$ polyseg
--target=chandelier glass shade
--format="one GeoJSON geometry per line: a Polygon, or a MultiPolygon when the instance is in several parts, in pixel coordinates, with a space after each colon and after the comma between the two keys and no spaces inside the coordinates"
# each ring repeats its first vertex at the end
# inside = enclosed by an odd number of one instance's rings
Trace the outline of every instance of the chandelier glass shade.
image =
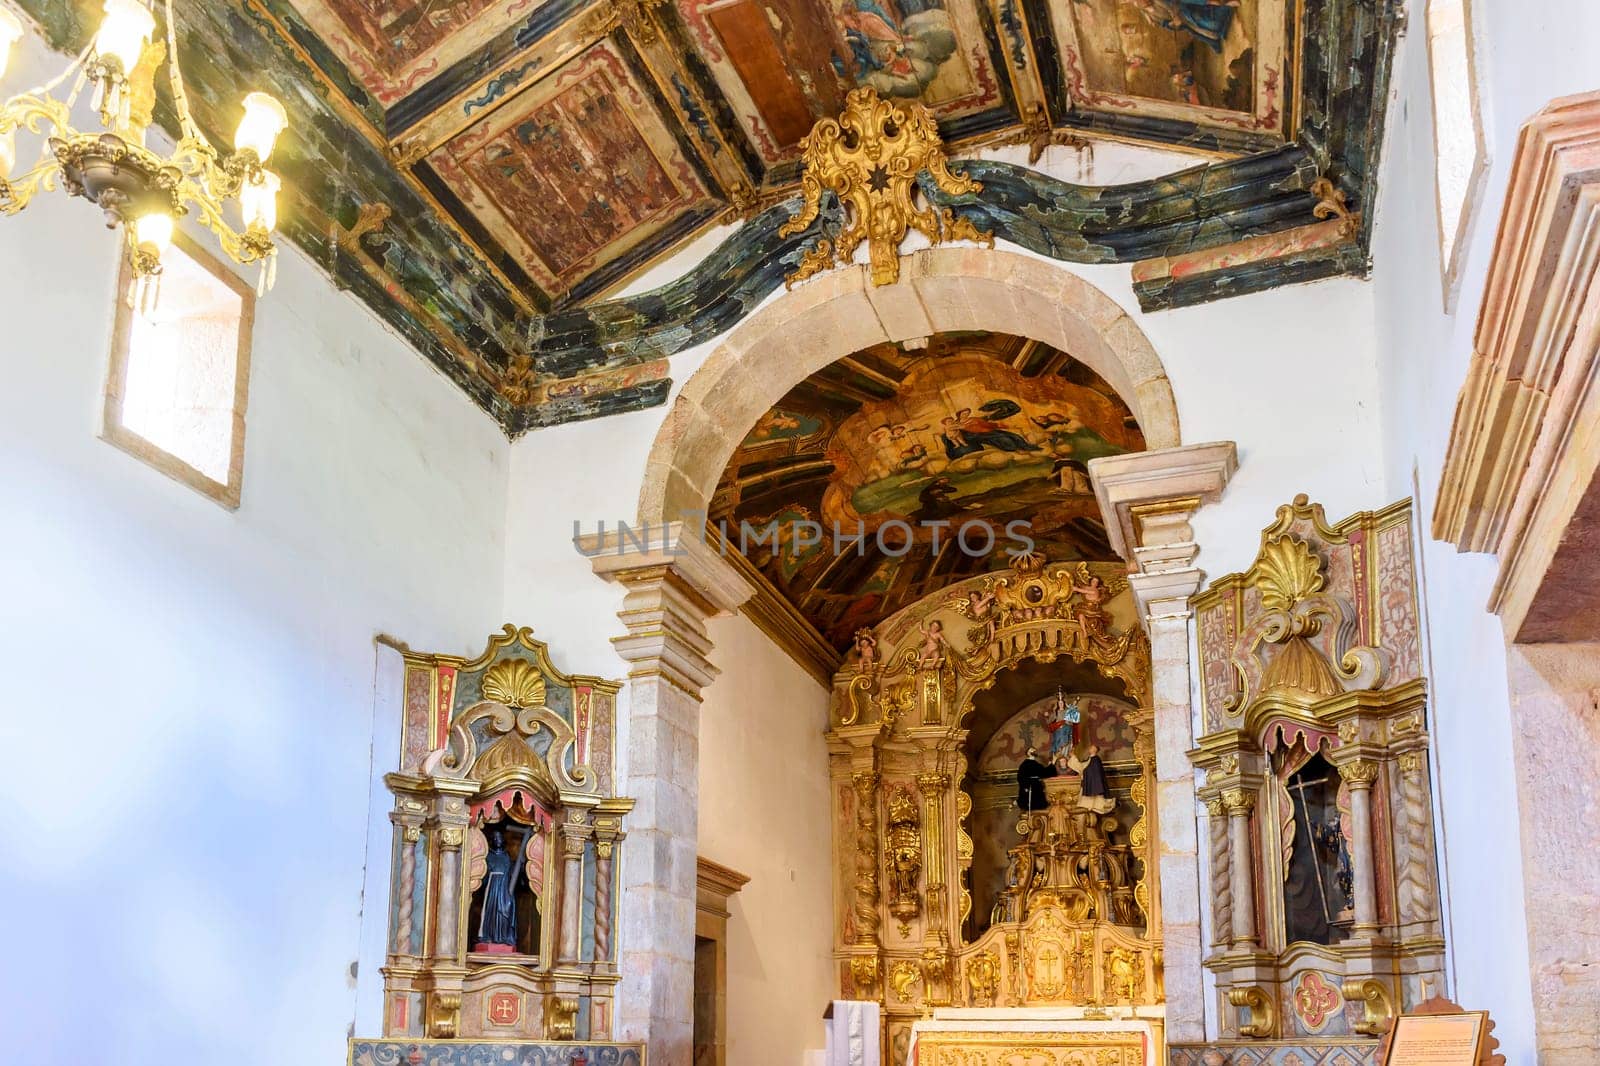
{"type": "MultiPolygon", "coordinates": [[[[222,153],[205,138],[191,117],[177,56],[172,0],[164,0],[165,43],[157,39],[157,19],[144,0],[104,0],[104,18],[91,44],[52,81],[0,103],[0,214],[17,214],[40,192],[58,189],[91,200],[102,210],[107,227],[124,231],[133,280],[129,300],[148,306],[158,291],[162,255],[170,245],[177,219],[193,210],[199,222],[216,235],[224,251],[239,264],[261,264],[260,293],[272,286],[277,250],[273,240],[281,179],[264,167],[289,122],[282,104],[263,92],[248,93],[231,153],[222,153]],[[178,140],[165,155],[146,147],[145,134],[153,120],[156,75],[166,65],[179,126],[178,140]],[[87,88],[102,128],[86,132],[73,125],[73,110],[87,88]],[[37,137],[39,144],[36,160],[19,164],[19,144],[37,137]],[[238,200],[241,226],[231,224],[225,212],[228,201],[238,200]]],[[[24,33],[20,21],[0,7],[0,78],[4,77],[9,52],[24,33]]]]}

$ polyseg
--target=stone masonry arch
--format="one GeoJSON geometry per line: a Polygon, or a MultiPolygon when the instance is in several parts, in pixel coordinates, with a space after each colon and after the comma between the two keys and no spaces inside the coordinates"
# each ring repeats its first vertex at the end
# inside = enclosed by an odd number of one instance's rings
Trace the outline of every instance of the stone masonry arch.
{"type": "Polygon", "coordinates": [[[756,312],[730,332],[686,382],[658,432],[647,463],[639,500],[639,520],[647,529],[704,511],[726,464],[745,432],[786,392],[816,370],[877,343],[911,341],[949,331],[987,331],[1028,337],[1064,350],[1102,376],[1129,403],[1151,451],[1176,447],[1181,441],[1175,399],[1162,362],[1146,335],[1123,308],[1093,285],[1060,266],[1011,251],[947,246],[920,250],[902,258],[900,281],[890,286],[872,287],[864,264],[839,269],[808,282],[756,312]]]}

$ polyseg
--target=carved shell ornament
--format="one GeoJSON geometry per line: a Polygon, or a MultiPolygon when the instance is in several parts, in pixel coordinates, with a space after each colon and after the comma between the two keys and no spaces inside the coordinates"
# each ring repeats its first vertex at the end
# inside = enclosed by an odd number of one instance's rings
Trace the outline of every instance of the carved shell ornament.
{"type": "Polygon", "coordinates": [[[543,675],[533,664],[521,659],[506,659],[491,666],[485,673],[482,680],[482,693],[484,698],[514,709],[520,709],[543,705],[546,697],[546,684],[543,675]]]}
{"type": "MultiPolygon", "coordinates": [[[[1357,619],[1353,607],[1342,598],[1325,591],[1324,559],[1301,538],[1285,533],[1265,543],[1253,570],[1253,584],[1260,590],[1262,613],[1254,625],[1255,635],[1249,644],[1252,654],[1261,655],[1260,644],[1280,646],[1260,673],[1259,690],[1232,704],[1231,713],[1242,713],[1246,704],[1261,695],[1274,693],[1312,704],[1350,689],[1375,687],[1382,679],[1383,665],[1378,649],[1357,646],[1357,619]],[[1335,663],[1312,642],[1326,622],[1336,625],[1332,647],[1335,663]]],[[[1249,676],[1240,668],[1239,676],[1249,676]]]]}

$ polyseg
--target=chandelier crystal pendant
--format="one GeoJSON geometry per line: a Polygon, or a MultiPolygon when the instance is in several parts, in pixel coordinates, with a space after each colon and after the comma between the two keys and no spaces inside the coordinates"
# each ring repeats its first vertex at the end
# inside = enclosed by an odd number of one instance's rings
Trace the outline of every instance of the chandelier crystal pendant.
{"type": "MultiPolygon", "coordinates": [[[[124,230],[133,280],[128,297],[133,306],[149,307],[157,297],[162,255],[171,242],[177,218],[195,208],[199,221],[215,234],[225,252],[238,263],[262,265],[257,291],[263,294],[274,282],[277,249],[273,241],[280,179],[264,167],[288,121],[283,105],[263,92],[248,93],[231,153],[222,153],[205,138],[192,119],[178,62],[172,0],[164,0],[165,44],[155,39],[157,19],[143,0],[104,0],[104,18],[91,44],[49,83],[5,100],[0,107],[0,214],[16,214],[40,191],[58,188],[93,201],[103,211],[107,227],[124,230]],[[165,157],[145,146],[145,134],[153,119],[156,75],[163,63],[168,63],[172,97],[180,126],[178,142],[165,157]],[[72,112],[85,88],[92,88],[91,101],[103,129],[85,133],[72,125],[72,112]],[[37,135],[42,141],[36,163],[17,171],[17,134],[37,135]],[[227,201],[239,201],[242,229],[235,228],[223,214],[227,201]],[[53,95],[70,81],[65,97],[53,95]]],[[[23,35],[22,23],[0,6],[0,77],[4,76],[9,50],[23,35]]]]}

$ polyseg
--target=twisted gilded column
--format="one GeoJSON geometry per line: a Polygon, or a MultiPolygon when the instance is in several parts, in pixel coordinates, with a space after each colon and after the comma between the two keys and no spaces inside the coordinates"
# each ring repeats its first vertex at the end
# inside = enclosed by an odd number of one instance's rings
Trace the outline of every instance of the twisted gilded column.
{"type": "Polygon", "coordinates": [[[1226,949],[1231,944],[1232,930],[1232,872],[1230,860],[1229,818],[1220,795],[1208,801],[1209,833],[1210,890],[1212,906],[1212,932],[1211,943],[1214,948],[1226,949]]]}
{"type": "Polygon", "coordinates": [[[1374,760],[1357,758],[1339,765],[1338,770],[1349,790],[1351,803],[1351,835],[1350,846],[1353,877],[1354,917],[1352,936],[1358,938],[1370,938],[1379,932],[1376,893],[1376,880],[1373,838],[1371,792],[1378,775],[1378,765],[1374,760]]]}
{"type": "Polygon", "coordinates": [[[856,797],[855,888],[854,910],[857,945],[878,948],[878,932],[881,926],[879,875],[879,841],[877,793],[879,774],[871,770],[855,772],[852,777],[852,786],[856,797]]]}
{"type": "Polygon", "coordinates": [[[610,959],[612,926],[614,849],[623,834],[597,829],[595,847],[595,962],[604,963],[610,959]]]}

